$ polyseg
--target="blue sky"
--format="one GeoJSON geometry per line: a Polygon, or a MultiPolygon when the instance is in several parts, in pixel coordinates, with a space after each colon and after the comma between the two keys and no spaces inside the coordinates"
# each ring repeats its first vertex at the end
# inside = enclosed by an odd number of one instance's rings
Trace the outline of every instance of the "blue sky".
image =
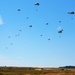
{"type": "Polygon", "coordinates": [[[42,67],[56,67],[68,65],[75,65],[75,46],[74,48],[75,42],[75,14],[69,15],[71,14],[66,14],[71,11],[75,11],[75,1],[73,0],[0,0],[0,66],[18,66],[42,67]],[[63,30],[63,32],[62,33],[58,33],[57,29],[59,28],[60,26],[63,30]],[[41,4],[38,6],[34,6],[35,2],[39,2],[41,4]],[[28,26],[32,25],[32,27],[31,28],[28,26]],[[19,9],[22,11],[17,11],[19,9]],[[47,26],[46,23],[49,23],[47,26]],[[61,21],[61,23],[58,22],[61,21]],[[36,10],[37,8],[37,12],[36,10]],[[28,20],[27,18],[28,16],[28,20]],[[40,36],[41,35],[43,36],[40,36]],[[49,39],[51,40],[48,40],[49,39]]]}

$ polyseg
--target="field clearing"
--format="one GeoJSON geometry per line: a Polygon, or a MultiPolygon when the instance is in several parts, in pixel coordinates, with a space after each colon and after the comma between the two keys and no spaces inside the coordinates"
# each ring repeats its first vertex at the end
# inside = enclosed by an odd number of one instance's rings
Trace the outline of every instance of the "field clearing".
{"type": "Polygon", "coordinates": [[[4,66],[6,67],[0,67],[0,75],[75,75],[75,69],[71,68],[70,69],[66,68],[39,68],[33,67],[35,68],[31,67],[8,67],[4,66]]]}

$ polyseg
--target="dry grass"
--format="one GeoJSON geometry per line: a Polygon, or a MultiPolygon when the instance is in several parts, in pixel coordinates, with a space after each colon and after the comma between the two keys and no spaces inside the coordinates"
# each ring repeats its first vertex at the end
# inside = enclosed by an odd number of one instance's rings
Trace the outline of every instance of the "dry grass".
{"type": "Polygon", "coordinates": [[[32,68],[18,67],[0,67],[0,75],[75,75],[75,69],[67,69],[53,68],[43,68],[39,70],[37,69],[36,71],[36,68],[32,68]]]}

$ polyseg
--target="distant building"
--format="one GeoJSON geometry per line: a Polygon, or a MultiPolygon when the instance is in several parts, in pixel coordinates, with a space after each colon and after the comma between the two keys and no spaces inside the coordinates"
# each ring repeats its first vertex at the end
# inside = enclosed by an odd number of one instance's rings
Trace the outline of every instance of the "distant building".
{"type": "Polygon", "coordinates": [[[40,71],[44,69],[42,68],[35,68],[35,70],[36,70],[40,71]]]}

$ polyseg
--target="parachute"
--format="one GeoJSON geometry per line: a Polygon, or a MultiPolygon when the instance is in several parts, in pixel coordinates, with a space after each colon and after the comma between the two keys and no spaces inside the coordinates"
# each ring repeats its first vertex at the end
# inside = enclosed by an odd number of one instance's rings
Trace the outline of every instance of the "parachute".
{"type": "Polygon", "coordinates": [[[19,31],[21,31],[20,29],[19,31]]]}
{"type": "Polygon", "coordinates": [[[22,11],[19,9],[17,9],[17,11],[22,11]]]}
{"type": "Polygon", "coordinates": [[[58,32],[58,33],[62,33],[63,30],[60,26],[57,28],[58,32]]]}
{"type": "Polygon", "coordinates": [[[28,19],[29,19],[29,17],[25,17],[28,19]]]}
{"type": "Polygon", "coordinates": [[[13,44],[12,42],[11,45],[13,44]]]}
{"type": "MultiPolygon", "coordinates": [[[[73,12],[69,12],[67,13],[72,15],[75,14],[75,12],[71,11],[73,12]]],[[[73,20],[73,16],[71,19],[73,20]]]]}
{"type": "Polygon", "coordinates": [[[61,23],[61,21],[58,22],[61,23]]]}
{"type": "Polygon", "coordinates": [[[31,28],[32,26],[33,25],[28,26],[31,28]]]}
{"type": "Polygon", "coordinates": [[[75,12],[71,11],[73,12],[68,12],[68,14],[75,14],[75,12]]]}
{"type": "Polygon", "coordinates": [[[10,38],[10,36],[7,37],[10,38]]]}
{"type": "Polygon", "coordinates": [[[49,23],[46,23],[47,26],[49,23]]]}
{"type": "Polygon", "coordinates": [[[34,4],[37,6],[41,5],[37,2],[34,4]]]}
{"type": "Polygon", "coordinates": [[[58,29],[58,33],[62,33],[63,29],[59,30],[58,29]]]}
{"type": "Polygon", "coordinates": [[[50,40],[50,38],[47,39],[50,40]]]}
{"type": "MultiPolygon", "coordinates": [[[[37,6],[41,5],[37,2],[33,5],[37,6]]],[[[37,9],[36,10],[37,12],[37,9]]]]}
{"type": "Polygon", "coordinates": [[[39,35],[42,36],[42,35],[43,34],[39,35]]]}

